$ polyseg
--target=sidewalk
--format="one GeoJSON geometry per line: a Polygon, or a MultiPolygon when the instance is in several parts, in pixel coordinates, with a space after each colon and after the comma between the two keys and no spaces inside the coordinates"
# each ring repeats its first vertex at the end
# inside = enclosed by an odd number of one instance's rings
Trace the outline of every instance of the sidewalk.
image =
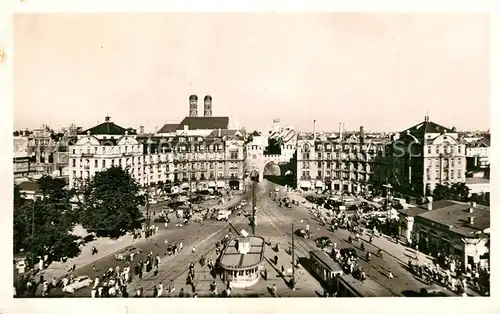
{"type": "MultiPolygon", "coordinates": [[[[406,265],[410,259],[415,262],[415,257],[418,256],[417,264],[433,265],[433,258],[421,252],[417,252],[415,249],[399,244],[395,243],[389,236],[385,235],[380,235],[373,238],[371,244],[385,252],[401,262],[406,265]]],[[[369,243],[369,234],[371,234],[371,231],[365,230],[361,237],[365,242],[369,243]]],[[[467,286],[467,295],[472,296],[479,296],[479,293],[467,286]]]]}

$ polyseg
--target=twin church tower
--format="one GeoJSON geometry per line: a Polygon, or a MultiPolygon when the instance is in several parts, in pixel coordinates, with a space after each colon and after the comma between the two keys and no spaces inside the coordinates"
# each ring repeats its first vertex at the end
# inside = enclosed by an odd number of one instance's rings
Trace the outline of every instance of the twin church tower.
{"type": "MultiPolygon", "coordinates": [[[[189,98],[189,117],[197,117],[198,115],[198,99],[197,95],[192,94],[189,98]]],[[[212,115],[212,98],[209,94],[204,97],[204,117],[211,117],[212,115]]]]}

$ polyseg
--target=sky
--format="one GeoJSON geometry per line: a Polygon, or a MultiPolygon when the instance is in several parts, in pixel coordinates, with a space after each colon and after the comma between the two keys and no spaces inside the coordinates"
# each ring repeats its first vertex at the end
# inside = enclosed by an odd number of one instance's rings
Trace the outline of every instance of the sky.
{"type": "Polygon", "coordinates": [[[203,116],[203,97],[209,93],[213,98],[213,116],[229,116],[232,124],[251,130],[268,130],[274,118],[280,118],[281,124],[310,132],[316,119],[316,131],[338,131],[338,122],[344,122],[347,130],[357,130],[361,125],[368,131],[399,131],[423,121],[427,111],[431,121],[461,130],[489,129],[490,81],[488,15],[475,13],[400,14],[326,13],[183,14],[177,13],[147,14],[19,14],[14,17],[14,125],[15,129],[38,128],[44,123],[56,129],[73,123],[86,129],[104,121],[106,114],[120,126],[138,128],[143,125],[147,131],[153,131],[166,123],[178,123],[188,114],[190,94],[199,96],[199,114],[203,116]]]}

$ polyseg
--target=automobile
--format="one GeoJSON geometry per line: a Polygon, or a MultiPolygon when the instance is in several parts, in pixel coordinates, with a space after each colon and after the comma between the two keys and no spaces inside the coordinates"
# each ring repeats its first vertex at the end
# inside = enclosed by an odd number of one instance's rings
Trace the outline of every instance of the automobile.
{"type": "Polygon", "coordinates": [[[352,205],[348,207],[348,210],[352,211],[356,211],[358,208],[358,206],[356,205],[352,205]]]}
{"type": "Polygon", "coordinates": [[[385,199],[379,196],[377,196],[373,198],[372,201],[376,203],[379,203],[385,199]]]}
{"type": "Polygon", "coordinates": [[[368,203],[366,201],[362,201],[360,204],[360,206],[364,207],[368,206],[368,203]]]}
{"type": "Polygon", "coordinates": [[[300,236],[306,239],[310,238],[312,236],[310,232],[311,231],[308,231],[304,229],[297,229],[295,232],[295,234],[300,236]]]}
{"type": "Polygon", "coordinates": [[[115,259],[121,261],[123,260],[132,253],[137,254],[141,253],[142,251],[142,250],[135,247],[130,247],[123,250],[122,250],[115,254],[115,259]]]}
{"type": "Polygon", "coordinates": [[[321,237],[320,237],[316,239],[315,238],[315,242],[317,246],[323,249],[324,248],[332,245],[332,240],[325,236],[321,237]]]}
{"type": "Polygon", "coordinates": [[[79,276],[75,278],[73,282],[67,285],[62,289],[64,293],[65,292],[70,293],[74,293],[75,291],[85,287],[87,287],[91,285],[93,281],[91,280],[89,276],[79,276]]]}
{"type": "Polygon", "coordinates": [[[355,249],[351,247],[352,248],[344,248],[340,249],[340,252],[341,256],[345,256],[349,255],[353,257],[357,257],[357,253],[355,249]]]}
{"type": "Polygon", "coordinates": [[[241,206],[245,206],[249,203],[245,200],[242,200],[240,204],[241,206]]]}
{"type": "Polygon", "coordinates": [[[275,192],[279,192],[280,191],[279,187],[275,187],[274,190],[275,192]]]}

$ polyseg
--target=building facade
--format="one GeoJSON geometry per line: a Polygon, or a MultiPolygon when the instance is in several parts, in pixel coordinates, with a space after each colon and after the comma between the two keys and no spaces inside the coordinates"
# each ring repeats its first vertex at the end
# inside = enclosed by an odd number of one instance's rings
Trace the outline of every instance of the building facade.
{"type": "Polygon", "coordinates": [[[415,240],[418,245],[420,250],[426,253],[432,253],[435,257],[439,252],[449,256],[454,256],[465,265],[471,264],[488,265],[489,261],[490,219],[490,212],[488,207],[474,204],[476,203],[468,204],[444,200],[435,202],[431,205],[421,206],[425,211],[414,216],[414,223],[412,232],[415,240]]]}
{"type": "Polygon", "coordinates": [[[74,188],[86,181],[94,177],[96,173],[105,170],[114,166],[118,166],[128,170],[131,174],[141,185],[145,185],[143,146],[136,139],[137,135],[135,130],[130,128],[126,129],[112,122],[109,116],[105,118],[105,122],[82,132],[77,135],[77,142],[73,145],[69,146],[69,182],[70,188],[74,188]]]}
{"type": "Polygon", "coordinates": [[[379,185],[389,183],[394,187],[394,191],[416,195],[429,196],[438,184],[465,183],[466,161],[465,143],[459,139],[459,133],[453,128],[448,128],[430,121],[427,115],[423,122],[394,135],[390,144],[386,145],[377,159],[374,182],[379,185]]]}
{"type": "Polygon", "coordinates": [[[490,165],[490,139],[489,135],[484,137],[474,138],[464,138],[466,145],[466,153],[467,161],[474,167],[485,168],[490,165]]]}
{"type": "Polygon", "coordinates": [[[377,154],[384,146],[385,142],[381,140],[365,139],[362,126],[359,133],[344,134],[343,132],[338,134],[326,135],[299,135],[297,142],[297,187],[306,190],[330,190],[335,192],[358,193],[363,192],[370,188],[373,172],[377,154]]]}

